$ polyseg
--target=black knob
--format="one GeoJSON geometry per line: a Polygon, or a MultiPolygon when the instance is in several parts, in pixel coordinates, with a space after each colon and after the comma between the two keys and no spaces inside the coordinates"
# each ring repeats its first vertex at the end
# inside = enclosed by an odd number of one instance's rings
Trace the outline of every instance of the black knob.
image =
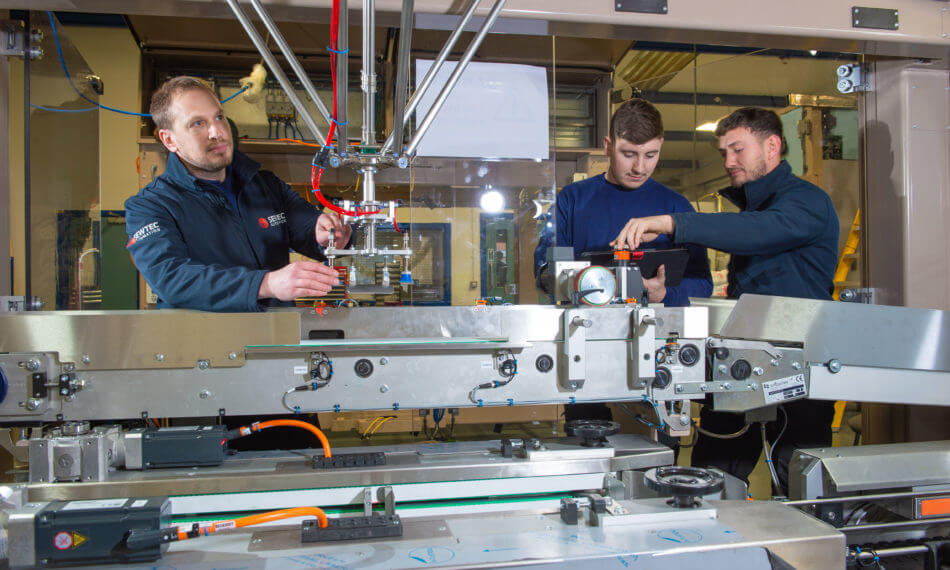
{"type": "Polygon", "coordinates": [[[655,377],[652,383],[653,388],[658,389],[665,389],[672,383],[672,373],[665,367],[661,366],[656,368],[655,377]]]}
{"type": "Polygon", "coordinates": [[[373,372],[374,368],[372,362],[367,359],[361,359],[356,362],[354,366],[354,370],[357,375],[362,378],[366,378],[370,376],[373,372]]]}
{"type": "Polygon", "coordinates": [[[679,361],[685,366],[693,366],[700,360],[701,354],[699,349],[694,344],[684,344],[679,352],[679,361]]]}
{"type": "Polygon", "coordinates": [[[553,369],[554,363],[553,358],[546,354],[541,354],[536,360],[536,367],[539,372],[545,373],[549,372],[553,369]]]}
{"type": "Polygon", "coordinates": [[[620,428],[620,424],[616,422],[600,420],[572,420],[564,423],[565,433],[570,436],[581,437],[583,446],[590,447],[598,447],[603,446],[604,439],[608,436],[618,433],[620,428]]]}
{"type": "Polygon", "coordinates": [[[733,363],[730,370],[732,377],[736,380],[744,380],[750,377],[752,370],[751,366],[747,360],[740,359],[733,363]]]}
{"type": "Polygon", "coordinates": [[[667,466],[649,469],[644,475],[644,480],[648,487],[656,491],[662,496],[670,496],[674,498],[667,503],[678,508],[694,508],[700,506],[700,497],[722,490],[724,483],[724,477],[716,472],[706,469],[692,467],[672,466],[667,466]]]}

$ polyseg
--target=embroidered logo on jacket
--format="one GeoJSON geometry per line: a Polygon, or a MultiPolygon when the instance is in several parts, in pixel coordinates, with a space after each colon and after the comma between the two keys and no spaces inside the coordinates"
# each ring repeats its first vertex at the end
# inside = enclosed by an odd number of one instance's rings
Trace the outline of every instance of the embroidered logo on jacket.
{"type": "Polygon", "coordinates": [[[287,222],[286,216],[284,212],[280,212],[266,217],[266,218],[263,217],[259,218],[258,223],[262,229],[268,229],[269,227],[276,226],[283,224],[287,222]]]}
{"type": "Polygon", "coordinates": [[[142,227],[134,233],[127,245],[129,247],[136,243],[145,239],[161,231],[158,221],[155,222],[152,222],[142,227]]]}

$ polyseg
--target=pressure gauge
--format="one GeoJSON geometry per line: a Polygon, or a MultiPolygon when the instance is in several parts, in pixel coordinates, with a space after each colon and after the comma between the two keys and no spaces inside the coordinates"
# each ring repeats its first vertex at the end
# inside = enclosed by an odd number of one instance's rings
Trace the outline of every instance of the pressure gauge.
{"type": "Polygon", "coordinates": [[[616,281],[613,273],[608,269],[602,266],[591,266],[585,268],[577,273],[574,280],[574,290],[578,295],[580,302],[587,305],[594,305],[598,306],[607,304],[614,298],[616,289],[616,281]]]}

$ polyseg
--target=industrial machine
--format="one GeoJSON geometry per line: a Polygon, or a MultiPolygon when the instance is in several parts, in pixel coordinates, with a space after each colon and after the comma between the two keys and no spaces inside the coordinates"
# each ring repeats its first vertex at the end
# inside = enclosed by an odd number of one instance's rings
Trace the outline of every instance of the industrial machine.
{"type": "Polygon", "coordinates": [[[658,565],[703,562],[772,568],[780,559],[796,567],[841,567],[848,547],[915,538],[914,549],[931,548],[935,558],[947,523],[946,506],[950,493],[946,443],[799,451],[789,475],[792,502],[748,502],[741,482],[713,471],[672,468],[673,451],[647,437],[619,434],[610,424],[567,425],[568,437],[366,447],[288,452],[228,452],[227,441],[272,425],[266,422],[228,431],[213,420],[218,416],[414,408],[481,407],[610,401],[646,402],[652,426],[673,435],[690,434],[689,401],[710,396],[715,409],[749,413],[801,398],[950,404],[950,361],[938,349],[948,337],[946,312],[746,295],[732,307],[655,308],[629,304],[601,306],[508,306],[297,309],[250,315],[169,311],[136,313],[10,313],[0,316],[1,421],[22,427],[23,439],[5,444],[29,463],[29,481],[6,489],[8,557],[12,566],[102,562],[102,548],[124,553],[122,560],[153,559],[171,542],[162,562],[176,565],[232,559],[377,566],[488,565],[518,562],[580,564],[597,557],[614,564],[646,557],[658,565]],[[205,538],[193,547],[176,541],[205,535],[207,521],[236,520],[233,513],[315,506],[337,509],[326,530],[314,523],[205,538]],[[99,535],[94,525],[120,519],[122,532],[99,535]],[[155,427],[153,418],[179,417],[179,427],[155,427]],[[319,534],[320,529],[355,541],[337,542],[319,534]],[[904,458],[915,465],[912,475],[903,471],[904,458]]]}
{"type": "MultiPolygon", "coordinates": [[[[950,406],[950,321],[943,311],[745,295],[736,303],[697,303],[684,309],[644,305],[638,269],[623,255],[613,267],[556,258],[550,281],[558,305],[486,305],[443,307],[329,307],[277,310],[259,314],[210,314],[191,312],[22,312],[23,298],[0,310],[0,425],[0,443],[28,467],[25,479],[0,489],[0,558],[14,568],[117,564],[195,568],[498,566],[690,568],[832,568],[883,565],[895,557],[916,555],[932,568],[946,562],[950,512],[950,442],[797,450],[790,467],[788,500],[749,501],[744,483],[721,472],[673,466],[674,452],[654,437],[691,435],[690,403],[701,400],[719,410],[745,414],[749,426],[774,416],[778,405],[804,398],[950,406]],[[596,402],[640,402],[651,436],[621,434],[612,423],[584,422],[565,425],[566,435],[336,449],[321,431],[296,416],[356,410],[485,408],[596,402]],[[228,443],[264,429],[306,429],[316,438],[311,449],[235,453],[228,443]],[[224,417],[282,415],[236,427],[223,426],[224,417]]],[[[261,1],[249,2],[329,128],[323,132],[237,0],[226,1],[286,94],[278,116],[299,118],[320,147],[313,159],[312,191],[359,231],[353,244],[330,243],[326,255],[404,258],[402,284],[410,284],[408,240],[399,249],[377,246],[377,225],[397,225],[397,202],[376,200],[375,178],[382,168],[408,168],[416,148],[507,1],[495,0],[444,87],[407,142],[408,121],[479,7],[470,1],[412,98],[408,90],[413,1],[402,1],[393,131],[382,145],[376,140],[375,119],[374,0],[363,0],[363,129],[357,149],[346,145],[346,89],[335,90],[332,113],[325,106],[261,1]],[[321,196],[320,176],[326,168],[351,168],[363,176],[363,200],[333,204],[321,196]]],[[[632,25],[664,31],[660,24],[621,20],[631,13],[670,20],[666,27],[696,28],[673,3],[618,1],[615,9],[585,6],[590,24],[624,32],[632,25]]],[[[331,3],[335,80],[346,83],[348,16],[346,1],[331,3]]],[[[855,7],[854,27],[873,20],[899,29],[896,11],[855,7]]],[[[878,24],[860,46],[889,56],[897,53],[878,24]]],[[[549,6],[550,34],[574,23],[571,9],[549,6]]],[[[946,40],[907,41],[916,53],[934,53],[946,40]]]]}

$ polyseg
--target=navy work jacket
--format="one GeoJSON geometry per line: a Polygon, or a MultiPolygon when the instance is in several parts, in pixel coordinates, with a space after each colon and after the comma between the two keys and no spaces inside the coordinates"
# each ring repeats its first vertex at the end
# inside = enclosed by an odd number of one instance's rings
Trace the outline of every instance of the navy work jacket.
{"type": "Polygon", "coordinates": [[[763,177],[740,187],[719,192],[738,206],[741,211],[737,213],[673,213],[675,243],[694,243],[730,253],[727,294],[731,298],[737,298],[744,293],[830,300],[833,292],[839,234],[839,221],[830,197],[820,188],[793,175],[788,163],[784,161],[763,177]]]}
{"type": "Polygon", "coordinates": [[[127,230],[130,240],[127,246],[137,267],[158,297],[160,308],[184,308],[225,312],[259,311],[277,302],[273,300],[258,301],[258,293],[265,274],[289,264],[289,249],[323,261],[323,250],[316,242],[315,227],[320,211],[271,173],[260,169],[260,164],[235,150],[232,165],[233,188],[237,199],[237,212],[231,207],[226,196],[211,184],[190,174],[175,153],[169,155],[165,172],[125,202],[127,230]]]}

